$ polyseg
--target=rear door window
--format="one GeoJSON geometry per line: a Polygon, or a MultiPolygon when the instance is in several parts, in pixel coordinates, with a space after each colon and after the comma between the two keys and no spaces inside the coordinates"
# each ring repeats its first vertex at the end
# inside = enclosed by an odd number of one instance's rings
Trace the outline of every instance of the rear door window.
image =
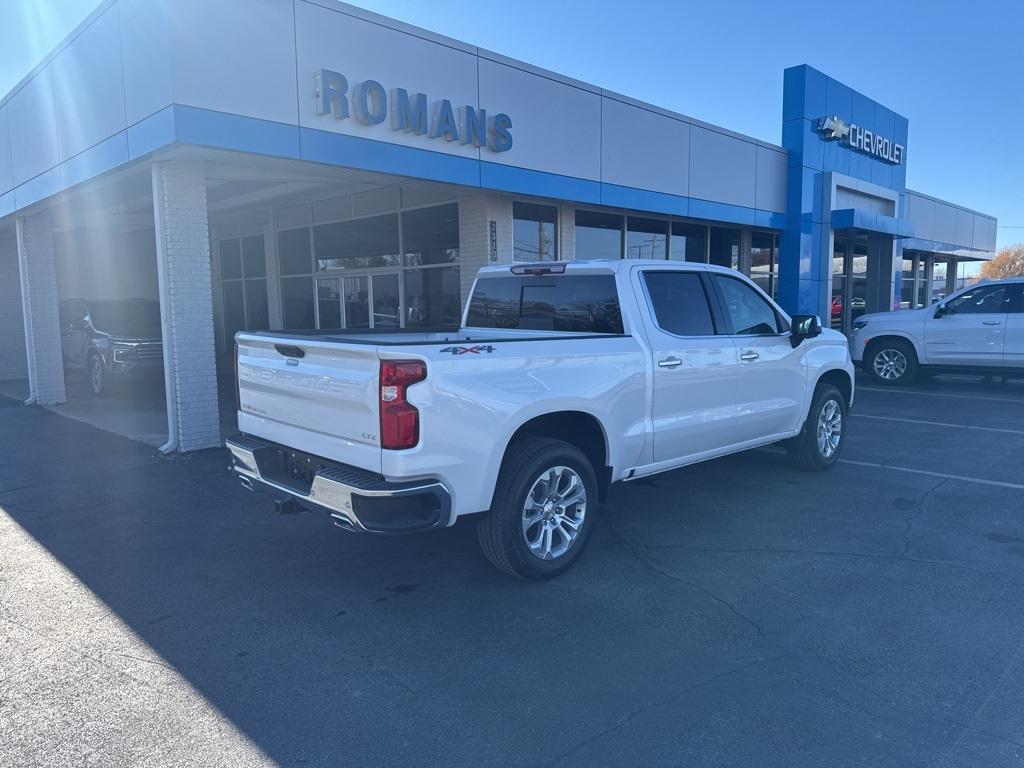
{"type": "Polygon", "coordinates": [[[479,279],[477,283],[467,312],[467,327],[576,332],[600,334],[623,334],[623,326],[614,275],[515,276],[479,279]]]}
{"type": "Polygon", "coordinates": [[[664,331],[679,336],[703,336],[716,334],[708,299],[699,275],[694,272],[673,271],[667,272],[645,271],[644,276],[645,283],[650,296],[657,324],[664,331]]]}

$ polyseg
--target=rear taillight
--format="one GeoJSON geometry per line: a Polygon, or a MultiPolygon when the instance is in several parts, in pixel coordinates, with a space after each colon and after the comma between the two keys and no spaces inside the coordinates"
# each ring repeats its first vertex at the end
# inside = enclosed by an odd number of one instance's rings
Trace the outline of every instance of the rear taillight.
{"type": "Polygon", "coordinates": [[[407,449],[417,445],[419,436],[419,411],[407,401],[406,394],[409,386],[425,379],[427,374],[426,365],[420,361],[401,361],[385,360],[380,362],[379,380],[380,384],[380,435],[381,447],[385,449],[407,449]]]}

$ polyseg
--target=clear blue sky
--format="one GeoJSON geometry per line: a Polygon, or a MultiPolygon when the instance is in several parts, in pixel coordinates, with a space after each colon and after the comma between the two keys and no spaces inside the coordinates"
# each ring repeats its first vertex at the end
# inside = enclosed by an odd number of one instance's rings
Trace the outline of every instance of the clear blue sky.
{"type": "MultiPolygon", "coordinates": [[[[667,0],[518,0],[494,3],[468,3],[461,0],[357,0],[356,5],[777,144],[781,139],[782,70],[788,66],[807,62],[909,118],[908,186],[998,216],[1000,246],[1024,240],[1024,57],[1021,53],[1024,3],[1009,1],[887,0],[761,0],[754,2],[667,0]]],[[[5,93],[95,6],[98,0],[0,0],[0,93],[5,93]]]]}

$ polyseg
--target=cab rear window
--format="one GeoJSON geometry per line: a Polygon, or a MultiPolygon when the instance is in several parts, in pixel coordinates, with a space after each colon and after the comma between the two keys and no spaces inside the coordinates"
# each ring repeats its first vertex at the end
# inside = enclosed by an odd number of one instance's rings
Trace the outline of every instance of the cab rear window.
{"type": "Polygon", "coordinates": [[[467,327],[576,332],[599,334],[623,334],[623,328],[614,275],[560,275],[556,276],[513,276],[481,279],[477,282],[468,310],[467,327]]]}

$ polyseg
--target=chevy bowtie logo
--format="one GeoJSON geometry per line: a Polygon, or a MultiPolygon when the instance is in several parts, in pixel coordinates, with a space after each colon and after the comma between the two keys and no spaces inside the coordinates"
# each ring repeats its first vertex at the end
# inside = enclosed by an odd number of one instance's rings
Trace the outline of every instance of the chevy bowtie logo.
{"type": "Polygon", "coordinates": [[[841,140],[850,136],[850,126],[837,116],[824,117],[819,119],[816,130],[821,133],[826,140],[841,140]]]}

